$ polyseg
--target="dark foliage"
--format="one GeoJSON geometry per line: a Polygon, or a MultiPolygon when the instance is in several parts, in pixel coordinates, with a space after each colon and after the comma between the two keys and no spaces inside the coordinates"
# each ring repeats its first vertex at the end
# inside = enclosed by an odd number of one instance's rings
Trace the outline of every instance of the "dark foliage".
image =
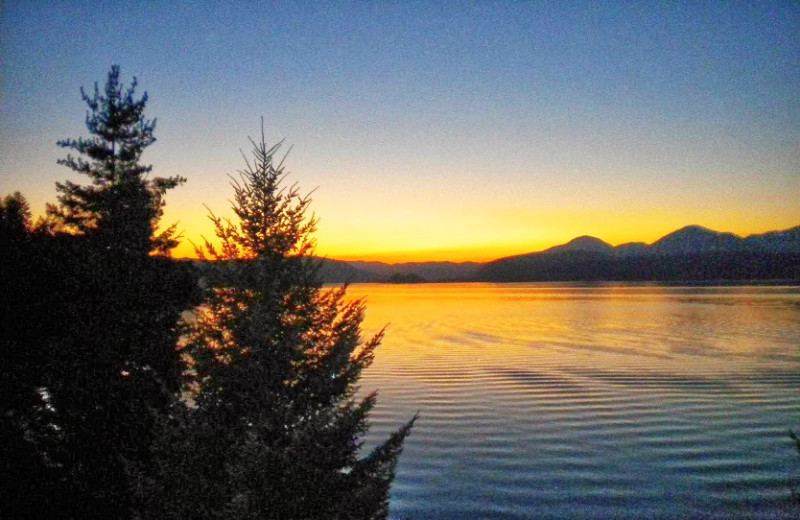
{"type": "Polygon", "coordinates": [[[16,462],[3,458],[15,467],[3,473],[10,485],[19,486],[20,495],[4,494],[4,505],[21,511],[26,499],[33,508],[47,507],[47,514],[38,517],[125,517],[122,513],[126,492],[125,459],[140,457],[145,451],[151,425],[150,417],[166,404],[170,386],[177,387],[177,361],[174,357],[175,325],[180,307],[187,306],[193,278],[179,266],[163,259],[149,259],[137,265],[100,254],[88,241],[75,236],[32,240],[26,261],[15,268],[3,293],[3,353],[8,370],[3,372],[4,402],[4,426],[13,430],[9,437],[18,440],[16,448],[8,447],[10,456],[23,458],[16,462]],[[29,479],[19,477],[32,472],[29,479]]]}
{"type": "Polygon", "coordinates": [[[5,196],[0,203],[0,243],[4,244],[7,248],[28,240],[31,226],[31,214],[30,207],[26,199],[22,196],[20,192],[15,192],[14,194],[5,196]]]}
{"type": "Polygon", "coordinates": [[[180,177],[147,179],[152,167],[139,164],[142,151],[153,142],[154,123],[143,116],[147,96],[134,98],[136,82],[126,90],[119,84],[119,68],[112,67],[104,90],[82,98],[90,108],[86,122],[92,138],[60,141],[59,145],[79,153],[58,162],[89,177],[92,184],[58,183],[60,205],[48,207],[48,217],[32,227],[27,202],[18,192],[0,201],[0,308],[2,312],[0,432],[0,518],[110,519],[127,518],[385,518],[395,465],[413,419],[365,457],[359,454],[375,394],[358,398],[356,385],[362,370],[370,364],[382,335],[363,341],[360,331],[364,302],[345,300],[345,289],[323,290],[318,282],[318,261],[311,257],[314,221],[304,216],[310,200],[280,186],[283,168],[272,164],[273,149],[255,146],[256,161],[235,185],[237,224],[213,217],[223,246],[217,251],[207,243],[207,251],[218,263],[202,269],[161,255],[175,245],[174,226],[158,234],[165,192],[184,181],[180,177]],[[197,281],[202,275],[209,288],[193,319],[179,327],[180,313],[201,303],[197,281]]]}
{"type": "Polygon", "coordinates": [[[95,84],[93,96],[89,96],[81,89],[82,98],[89,107],[85,121],[92,138],[66,139],[58,142],[59,146],[76,151],[79,155],[75,157],[69,154],[57,162],[91,178],[92,185],[79,185],[70,181],[57,183],[60,205],[49,207],[49,214],[64,228],[91,235],[103,240],[115,248],[135,252],[166,252],[176,245],[174,225],[158,235],[157,231],[166,191],[186,181],[179,176],[147,178],[153,166],[140,164],[140,157],[144,150],[156,141],[153,133],[156,121],[145,119],[144,110],[148,97],[146,92],[140,99],[135,99],[136,77],[128,89],[124,89],[119,80],[119,66],[112,66],[104,90],[95,84]]]}
{"type": "Polygon", "coordinates": [[[165,191],[180,182],[180,178],[146,180],[150,168],[138,164],[142,150],[153,142],[152,125],[142,115],[146,98],[134,99],[134,85],[123,95],[117,66],[112,68],[103,94],[96,87],[94,97],[83,96],[90,109],[86,124],[93,137],[59,143],[80,153],[82,157],[65,159],[61,163],[92,178],[92,185],[59,184],[60,205],[49,207],[50,219],[31,230],[29,220],[20,228],[21,197],[7,198],[3,205],[2,284],[2,417],[2,484],[0,518],[127,518],[131,513],[129,470],[131,461],[147,465],[154,426],[180,386],[180,363],[175,349],[179,313],[196,301],[196,279],[189,266],[150,253],[167,251],[174,241],[172,232],[155,236],[165,191]]]}
{"type": "Polygon", "coordinates": [[[311,519],[383,519],[388,515],[388,494],[398,456],[413,419],[364,458],[360,458],[361,436],[368,430],[368,414],[375,402],[375,394],[357,397],[357,383],[362,371],[369,365],[383,334],[363,341],[360,330],[364,307],[362,301],[346,301],[344,288],[322,290],[317,277],[318,261],[312,258],[314,221],[305,215],[310,199],[300,196],[296,187],[282,188],[283,168],[272,160],[279,147],[267,148],[263,139],[253,147],[254,161],[233,181],[235,222],[211,215],[221,244],[198,252],[216,260],[204,301],[185,326],[183,348],[189,380],[186,404],[176,404],[155,450],[158,472],[142,480],[142,518],[311,519]]]}

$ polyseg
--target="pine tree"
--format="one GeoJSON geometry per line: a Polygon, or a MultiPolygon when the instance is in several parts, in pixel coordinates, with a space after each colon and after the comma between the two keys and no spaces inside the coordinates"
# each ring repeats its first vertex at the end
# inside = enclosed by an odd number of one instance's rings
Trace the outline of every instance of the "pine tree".
{"type": "Polygon", "coordinates": [[[120,83],[120,68],[115,65],[110,70],[105,87],[102,92],[96,82],[91,98],[81,87],[81,95],[89,109],[85,121],[92,138],[67,139],[57,142],[59,146],[76,151],[79,157],[68,156],[57,163],[89,177],[93,184],[86,186],[67,181],[58,184],[60,206],[49,206],[49,213],[67,229],[104,238],[118,249],[123,248],[132,252],[166,252],[175,246],[175,225],[157,234],[166,191],[186,182],[181,176],[147,178],[153,167],[139,163],[143,151],[156,141],[153,132],[157,121],[145,119],[144,111],[148,98],[146,91],[140,99],[135,98],[137,81],[134,76],[131,86],[125,90],[120,83]]]}
{"type": "Polygon", "coordinates": [[[14,402],[2,402],[3,438],[12,438],[13,457],[3,457],[12,487],[0,491],[0,518],[130,518],[132,509],[130,467],[148,467],[154,428],[180,388],[181,367],[176,349],[179,312],[194,305],[195,275],[169,259],[152,253],[167,252],[174,243],[174,228],[156,234],[165,192],[183,181],[179,177],[147,179],[152,167],[139,164],[142,151],[153,142],[154,122],[144,119],[146,96],[135,99],[136,80],[126,91],[119,83],[119,67],[112,67],[102,93],[96,85],[93,98],[80,91],[90,110],[85,119],[92,138],[60,141],[58,145],[77,151],[79,155],[58,162],[92,179],[87,187],[70,182],[57,185],[60,205],[47,208],[51,220],[26,247],[24,263],[17,261],[12,290],[3,295],[3,307],[11,310],[4,318],[2,343],[6,372],[23,375],[24,380],[15,382],[14,402]],[[16,485],[20,474],[26,484],[16,485]]]}
{"type": "Polygon", "coordinates": [[[357,384],[362,371],[370,365],[383,333],[364,341],[360,333],[365,303],[346,299],[346,288],[323,289],[317,279],[317,261],[312,258],[315,220],[305,215],[311,199],[300,195],[297,186],[283,187],[284,167],[273,160],[281,144],[268,148],[263,139],[253,145],[253,159],[233,182],[236,222],[211,215],[220,245],[208,243],[198,253],[215,261],[215,276],[194,321],[187,322],[183,351],[191,378],[191,406],[175,412],[171,429],[162,444],[162,482],[154,486],[168,496],[148,492],[152,518],[319,519],[378,519],[387,518],[389,490],[398,457],[415,418],[366,456],[360,459],[361,436],[368,430],[368,415],[376,400],[375,394],[359,397],[357,384]]]}

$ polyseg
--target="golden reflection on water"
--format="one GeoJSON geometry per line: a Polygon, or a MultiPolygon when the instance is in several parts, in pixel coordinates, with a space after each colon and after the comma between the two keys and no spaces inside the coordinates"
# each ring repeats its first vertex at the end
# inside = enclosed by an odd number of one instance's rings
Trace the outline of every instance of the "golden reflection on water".
{"type": "Polygon", "coordinates": [[[458,357],[461,363],[472,358],[484,366],[495,364],[506,366],[515,362],[555,366],[591,364],[595,369],[646,371],[661,370],[689,375],[766,368],[780,360],[797,361],[800,356],[800,288],[702,287],[671,287],[640,285],[609,285],[587,286],[548,284],[428,284],[406,285],[363,284],[349,287],[349,297],[367,297],[365,332],[375,331],[388,324],[387,335],[376,359],[376,368],[391,365],[414,366],[458,357]]]}
{"type": "Polygon", "coordinates": [[[371,433],[380,440],[419,410],[421,415],[403,451],[391,503],[396,517],[433,518],[695,518],[725,518],[733,510],[738,518],[786,518],[779,506],[788,494],[786,481],[797,461],[785,431],[800,418],[800,287],[664,287],[652,285],[478,284],[363,285],[351,286],[349,297],[367,297],[365,335],[389,325],[373,366],[362,375],[363,391],[380,390],[371,433]]]}

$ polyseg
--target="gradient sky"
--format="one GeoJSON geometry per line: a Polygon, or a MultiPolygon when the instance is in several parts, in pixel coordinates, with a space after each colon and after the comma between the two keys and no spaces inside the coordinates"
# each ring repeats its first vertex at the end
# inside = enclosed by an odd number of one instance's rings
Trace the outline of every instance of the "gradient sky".
{"type": "MultiPolygon", "coordinates": [[[[189,182],[168,195],[166,221],[179,221],[187,239],[211,234],[203,204],[226,215],[231,193],[226,175],[242,167],[249,136],[257,136],[263,114],[268,142],[284,139],[294,146],[287,160],[290,181],[313,193],[313,210],[320,219],[317,252],[341,259],[418,260],[482,260],[539,250],[587,233],[615,244],[631,241],[651,241],[689,223],[744,235],[800,225],[800,4],[796,2],[227,2],[151,1],[137,2],[27,1],[3,1],[0,25],[0,192],[21,190],[38,213],[56,198],[55,181],[86,179],[55,163],[67,153],[54,144],[58,139],[87,136],[79,88],[104,82],[111,64],[119,64],[126,84],[135,75],[150,97],[146,115],[157,119],[156,142],[142,157],[158,175],[184,175],[189,182]]],[[[175,256],[192,253],[187,241],[175,256]]]]}

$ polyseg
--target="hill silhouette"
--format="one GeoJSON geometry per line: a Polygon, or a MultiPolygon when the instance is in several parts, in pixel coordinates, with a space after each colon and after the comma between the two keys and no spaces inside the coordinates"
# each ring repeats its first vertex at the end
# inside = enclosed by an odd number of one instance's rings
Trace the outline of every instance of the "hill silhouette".
{"type": "Polygon", "coordinates": [[[714,251],[733,251],[741,249],[743,242],[742,238],[731,233],[720,233],[701,226],[692,225],[684,227],[661,238],[655,242],[649,247],[654,254],[667,255],[691,254],[704,253],[714,251]]]}
{"type": "Polygon", "coordinates": [[[613,247],[600,239],[586,235],[578,237],[563,245],[555,246],[543,251],[545,253],[556,253],[576,251],[581,251],[601,253],[610,253],[613,251],[613,247]]]}
{"type": "Polygon", "coordinates": [[[701,226],[690,225],[670,233],[648,245],[642,242],[627,243],[615,247],[595,237],[581,236],[566,243],[541,251],[506,257],[483,263],[424,262],[393,264],[378,262],[352,262],[324,259],[321,274],[326,283],[405,281],[451,282],[455,281],[512,282],[541,281],[634,281],[695,282],[708,281],[781,280],[800,281],[800,227],[742,237],[732,233],[715,231],[701,226]]]}

